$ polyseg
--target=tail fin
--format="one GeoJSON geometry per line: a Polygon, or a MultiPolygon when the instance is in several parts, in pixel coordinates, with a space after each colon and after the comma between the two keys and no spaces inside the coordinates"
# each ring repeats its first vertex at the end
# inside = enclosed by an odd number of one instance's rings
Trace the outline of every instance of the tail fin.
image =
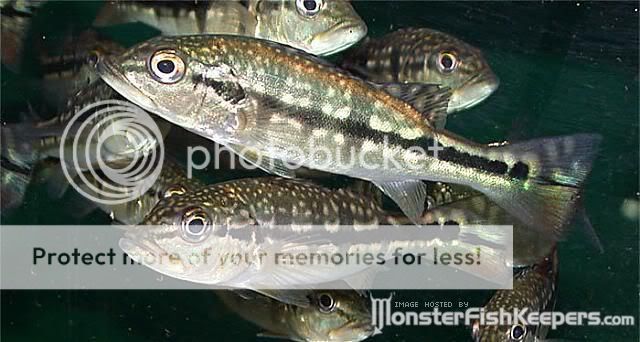
{"type": "Polygon", "coordinates": [[[39,158],[39,149],[38,147],[42,137],[34,133],[35,127],[29,122],[24,124],[12,124],[2,127],[0,131],[0,155],[11,163],[25,169],[31,169],[39,158]]]}
{"type": "Polygon", "coordinates": [[[10,163],[3,158],[0,162],[1,191],[0,204],[1,212],[5,213],[9,210],[19,207],[22,203],[26,190],[31,178],[30,171],[21,169],[17,166],[10,163]]]}
{"type": "Polygon", "coordinates": [[[517,161],[508,171],[513,180],[505,190],[504,185],[492,185],[479,188],[491,199],[525,224],[558,237],[563,236],[563,228],[576,211],[581,193],[581,187],[589,173],[602,136],[591,134],[578,134],[569,136],[545,138],[509,145],[490,148],[490,153],[495,152],[512,156],[517,161]]]}

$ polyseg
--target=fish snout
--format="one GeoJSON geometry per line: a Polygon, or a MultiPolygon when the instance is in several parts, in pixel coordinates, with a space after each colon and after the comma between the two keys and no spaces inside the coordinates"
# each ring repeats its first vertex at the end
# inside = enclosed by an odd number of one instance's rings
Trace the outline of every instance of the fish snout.
{"type": "Polygon", "coordinates": [[[362,20],[354,20],[352,21],[347,21],[334,25],[327,30],[313,37],[309,43],[309,52],[319,55],[329,55],[337,53],[346,49],[353,45],[365,37],[367,33],[367,26],[362,20]]]}
{"type": "Polygon", "coordinates": [[[498,89],[500,82],[498,77],[490,70],[471,79],[465,84],[454,91],[449,102],[448,109],[449,113],[455,112],[467,109],[472,107],[483,101],[491,95],[498,89]]]}

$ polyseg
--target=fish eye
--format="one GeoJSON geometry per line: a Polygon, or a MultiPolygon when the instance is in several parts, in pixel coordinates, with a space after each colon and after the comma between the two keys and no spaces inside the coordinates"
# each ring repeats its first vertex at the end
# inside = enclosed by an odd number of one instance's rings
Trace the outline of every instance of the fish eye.
{"type": "Polygon", "coordinates": [[[174,195],[181,195],[187,192],[186,188],[181,185],[177,184],[174,184],[165,190],[163,194],[162,193],[163,198],[167,198],[174,195]]]}
{"type": "Polygon", "coordinates": [[[523,326],[519,324],[516,324],[511,327],[510,334],[510,336],[511,340],[515,341],[519,341],[523,340],[526,333],[526,327],[523,326]]]}
{"type": "Polygon", "coordinates": [[[323,5],[323,0],[296,0],[296,6],[299,13],[304,16],[309,17],[314,16],[319,13],[323,5]]]}
{"type": "Polygon", "coordinates": [[[151,75],[159,82],[169,84],[178,82],[184,75],[186,70],[185,64],[182,58],[176,54],[174,50],[161,50],[154,53],[151,57],[148,64],[151,75]]]}
{"type": "Polygon", "coordinates": [[[96,66],[99,60],[101,54],[100,53],[98,50],[93,50],[89,52],[87,56],[86,61],[90,66],[96,66]]]}
{"type": "Polygon", "coordinates": [[[333,297],[329,294],[327,293],[323,293],[318,296],[318,305],[321,312],[325,313],[329,313],[333,311],[334,311],[336,304],[333,297]]]}
{"type": "Polygon", "coordinates": [[[457,68],[458,64],[458,61],[455,55],[449,52],[443,52],[438,55],[438,59],[437,64],[440,71],[445,73],[449,73],[453,71],[457,68]]]}
{"type": "Polygon", "coordinates": [[[189,242],[195,243],[203,241],[207,237],[212,225],[211,220],[206,212],[200,208],[190,208],[185,210],[181,222],[181,230],[183,239],[189,242]]]}

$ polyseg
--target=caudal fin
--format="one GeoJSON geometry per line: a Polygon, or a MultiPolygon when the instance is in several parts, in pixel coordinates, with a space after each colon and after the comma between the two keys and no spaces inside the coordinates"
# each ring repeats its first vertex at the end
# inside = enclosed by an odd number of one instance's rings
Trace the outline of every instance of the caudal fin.
{"type": "Polygon", "coordinates": [[[594,158],[601,140],[601,136],[594,134],[578,134],[569,136],[538,139],[506,146],[492,147],[488,153],[496,152],[511,157],[518,162],[510,166],[508,173],[512,180],[508,185],[502,184],[496,184],[479,188],[490,198],[525,224],[560,238],[564,233],[564,228],[577,209],[577,203],[581,195],[581,190],[583,183],[590,172],[594,158]]]}
{"type": "Polygon", "coordinates": [[[0,131],[0,155],[11,163],[22,168],[31,169],[39,158],[39,150],[38,145],[41,141],[42,137],[35,134],[37,130],[33,124],[28,123],[22,124],[11,124],[2,127],[0,131]]]}
{"type": "Polygon", "coordinates": [[[0,212],[6,213],[10,210],[20,206],[23,202],[24,196],[31,178],[30,170],[25,170],[2,159],[0,162],[1,193],[0,202],[0,212]]]}

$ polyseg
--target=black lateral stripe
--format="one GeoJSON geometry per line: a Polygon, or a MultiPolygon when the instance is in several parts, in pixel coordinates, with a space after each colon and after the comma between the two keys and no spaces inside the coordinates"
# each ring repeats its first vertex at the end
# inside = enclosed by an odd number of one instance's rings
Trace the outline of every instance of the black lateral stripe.
{"type": "Polygon", "coordinates": [[[13,163],[8,159],[4,157],[0,157],[0,166],[6,170],[28,176],[30,175],[30,170],[26,168],[17,165],[13,163]]]}
{"type": "Polygon", "coordinates": [[[438,159],[460,165],[484,171],[490,173],[501,175],[505,174],[508,169],[508,165],[502,161],[492,160],[479,156],[472,155],[468,153],[459,151],[452,147],[446,147],[438,153],[438,159]]]}
{"type": "MultiPolygon", "coordinates": [[[[420,147],[427,151],[432,151],[428,148],[435,146],[433,137],[423,136],[413,140],[402,138],[398,133],[392,132],[387,133],[371,129],[367,123],[353,120],[345,120],[335,126],[339,133],[354,138],[364,140],[370,140],[376,143],[382,143],[386,140],[390,145],[396,145],[406,149],[420,147]]],[[[507,173],[508,169],[508,165],[504,162],[496,160],[491,160],[481,156],[477,156],[464,152],[459,151],[449,145],[438,152],[438,159],[444,161],[498,175],[503,175],[507,173]]],[[[326,115],[320,111],[316,110],[297,111],[295,118],[311,128],[326,128],[326,115]]],[[[291,107],[279,99],[272,99],[272,106],[276,108],[287,108],[291,107]]]]}
{"type": "Polygon", "coordinates": [[[83,65],[87,63],[87,59],[90,54],[74,54],[72,55],[64,56],[60,56],[60,58],[54,62],[50,62],[46,63],[43,67],[46,74],[57,74],[68,71],[76,71],[80,69],[83,65]]]}

